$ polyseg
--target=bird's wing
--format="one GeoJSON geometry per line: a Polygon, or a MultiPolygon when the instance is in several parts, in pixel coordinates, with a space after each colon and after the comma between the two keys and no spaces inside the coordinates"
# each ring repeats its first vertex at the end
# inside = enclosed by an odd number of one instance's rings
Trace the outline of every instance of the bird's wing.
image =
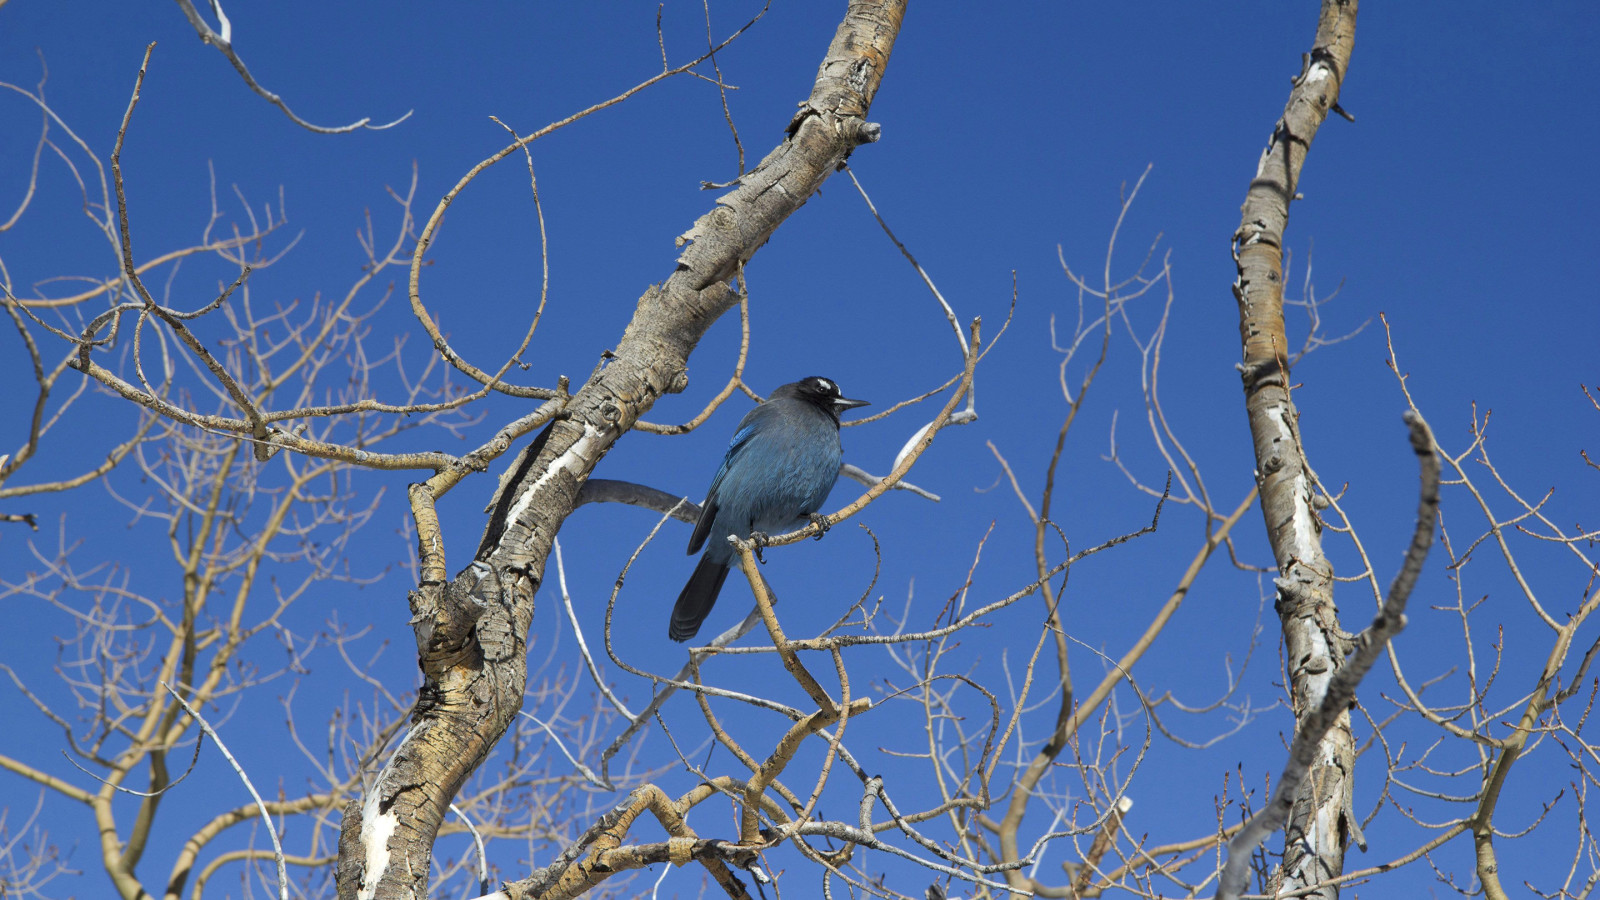
{"type": "Polygon", "coordinates": [[[687,549],[687,554],[692,555],[700,550],[709,534],[717,511],[717,505],[713,497],[709,496],[701,506],[699,517],[690,539],[687,549]]]}
{"type": "Polygon", "coordinates": [[[710,533],[718,507],[718,490],[735,459],[757,431],[756,424],[759,419],[756,415],[764,407],[757,407],[741,421],[741,426],[733,437],[723,460],[709,488],[696,525],[688,544],[687,553],[692,555],[701,549],[710,533]]]}

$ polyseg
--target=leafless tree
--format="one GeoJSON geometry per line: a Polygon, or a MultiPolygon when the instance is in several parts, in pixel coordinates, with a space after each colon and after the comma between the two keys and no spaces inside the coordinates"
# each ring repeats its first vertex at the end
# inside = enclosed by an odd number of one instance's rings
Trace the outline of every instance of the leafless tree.
{"type": "MultiPolygon", "coordinates": [[[[1288,371],[1307,353],[1329,344],[1309,274],[1300,300],[1285,299],[1287,214],[1316,131],[1337,103],[1355,37],[1355,0],[1324,0],[1315,40],[1250,186],[1233,249],[1255,480],[1224,500],[1165,412],[1161,356],[1177,292],[1159,240],[1129,273],[1117,249],[1144,177],[1125,192],[1097,279],[1060,259],[1078,314],[1055,329],[1063,417],[1040,486],[988,445],[1029,526],[1030,577],[1000,593],[974,590],[989,537],[975,545],[968,576],[937,609],[887,609],[870,585],[829,630],[791,637],[776,612],[780,590],[758,567],[762,548],[820,536],[895,488],[931,497],[905,477],[947,426],[978,422],[978,371],[1006,326],[965,319],[850,172],[858,193],[950,326],[955,351],[926,391],[860,423],[876,423],[934,397],[884,477],[846,467],[865,492],[795,533],[734,544],[756,608],[673,672],[650,671],[616,650],[611,626],[633,564],[671,518],[694,521],[695,505],[657,487],[590,477],[611,447],[630,433],[688,434],[740,391],[750,341],[745,267],[792,213],[880,131],[868,118],[907,10],[897,0],[853,0],[825,53],[812,90],[774,149],[739,176],[683,236],[673,269],[644,291],[625,331],[583,384],[518,382],[548,298],[548,251],[539,301],[517,350],[489,367],[467,360],[431,314],[422,278],[446,211],[492,165],[523,162],[544,237],[532,143],[676,75],[725,86],[715,55],[755,22],[678,66],[671,64],[614,97],[509,142],[463,175],[425,218],[413,216],[416,180],[363,229],[357,274],[336,298],[297,305],[258,298],[251,279],[293,247],[280,210],[250,211],[223,237],[220,205],[191,245],[150,255],[136,241],[146,212],[128,203],[120,152],[137,134],[147,50],[106,168],[36,89],[5,85],[41,112],[33,180],[46,150],[69,161],[111,273],[64,295],[53,282],[22,291],[0,268],[6,310],[33,373],[31,410],[0,467],[0,504],[101,482],[137,525],[165,536],[167,592],[137,588],[128,573],[155,561],[89,562],[64,527],[51,545],[34,540],[30,571],[0,579],[2,595],[46,605],[74,623],[57,665],[62,691],[41,689],[42,668],[0,665],[36,714],[55,724],[75,775],[59,776],[42,750],[0,753],[0,767],[39,792],[0,816],[0,885],[19,896],[43,896],[68,868],[39,824],[39,809],[66,799],[86,808],[100,836],[99,862],[122,898],[199,896],[225,867],[256,889],[343,897],[407,897],[465,890],[508,900],[644,892],[639,872],[659,863],[699,866],[711,891],[748,897],[750,882],[882,897],[1210,895],[1321,896],[1423,860],[1452,888],[1504,898],[1497,840],[1539,829],[1566,789],[1577,809],[1570,871],[1527,880],[1542,896],[1587,897],[1600,879],[1600,853],[1587,824],[1586,799],[1600,755],[1582,733],[1596,688],[1583,689],[1597,641],[1574,669],[1567,658],[1596,603],[1593,531],[1561,527],[1490,461],[1483,414],[1465,450],[1440,447],[1392,361],[1408,412],[1385,458],[1404,466],[1406,433],[1420,469],[1416,529],[1388,588],[1354,521],[1312,468],[1288,371]],[[1138,827],[1134,795],[1151,753],[1212,744],[1269,716],[1237,689],[1259,640],[1242,634],[1227,691],[1197,706],[1137,675],[1203,572],[1225,559],[1247,579],[1270,578],[1280,626],[1287,727],[1281,775],[1259,794],[1242,769],[1194,778],[1214,812],[1169,835],[1138,827]],[[223,750],[262,686],[306,670],[315,654],[338,656],[351,686],[343,705],[307,716],[289,689],[278,742],[316,772],[310,785],[259,792],[272,773],[238,771],[255,801],[219,804],[153,882],[141,874],[165,800],[195,771],[208,737],[223,750]],[[422,473],[407,491],[411,556],[396,547],[392,567],[405,570],[421,685],[413,694],[372,674],[373,643],[342,623],[307,633],[291,613],[327,584],[371,581],[387,564],[353,558],[386,476],[365,471],[422,473]],[[1065,454],[1112,358],[1133,351],[1148,442],[1166,474],[1152,479],[1112,433],[1109,455],[1148,524],[1073,545],[1057,520],[1065,454]],[[1063,614],[1074,568],[1161,530],[1188,544],[1162,601],[1129,641],[1079,632],[1063,614]],[[592,502],[632,503],[662,515],[615,578],[602,635],[583,632],[557,538],[574,509],[592,502]],[[1544,664],[1531,674],[1480,666],[1476,595],[1463,586],[1475,554],[1497,553],[1533,617],[1552,635],[1544,664]],[[1462,666],[1418,682],[1394,642],[1437,532],[1453,590],[1462,666]],[[18,482],[96,391],[135,413],[100,465],[65,478],[18,482]],[[737,366],[703,410],[681,425],[646,420],[658,398],[687,388],[687,361],[710,325],[738,307],[745,330],[737,366]],[[451,575],[437,501],[473,475],[500,474],[474,558],[451,575]],[[1538,752],[1571,765],[1571,787],[1538,783],[1543,813],[1517,832],[1500,810],[1512,763],[1538,752]],[[912,749],[894,748],[920,775],[877,775],[854,737],[883,707],[921,722],[912,749]],[[406,300],[429,344],[418,354],[373,331],[385,273],[404,268],[406,300]],[[188,259],[228,273],[204,303],[172,296],[170,273],[188,259]],[[1368,586],[1376,604],[1370,625],[1351,635],[1333,603],[1338,583],[1368,586]],[[1377,866],[1348,870],[1345,855],[1380,815],[1391,837],[1377,866]],[[1273,563],[1255,566],[1234,528],[1260,502],[1273,563]],[[983,627],[1026,621],[1007,639],[998,677],[970,646],[983,627]],[[480,440],[470,452],[416,451],[397,438],[415,430],[480,440]],[[1546,589],[1520,557],[1552,548],[1575,574],[1546,589]],[[1472,835],[1477,863],[1468,880],[1433,855],[1460,835],[1472,835]],[[784,680],[755,691],[720,668],[746,657],[784,680]],[[492,422],[490,395],[534,401],[532,412],[492,422]],[[1356,575],[1335,576],[1324,536],[1361,561],[1356,575]],[[516,872],[489,863],[489,845],[526,847],[516,872]],[[660,785],[665,770],[691,771],[699,785],[674,797],[660,785]],[[1356,777],[1382,785],[1372,810],[1355,809],[1356,777]],[[615,688],[613,668],[651,694],[641,706],[615,688]],[[108,473],[136,470],[147,493],[131,497],[108,473]],[[1284,311],[1308,312],[1306,335],[1291,341],[1284,311]],[[1202,721],[1207,738],[1183,738],[1177,719],[1202,721]],[[641,751],[649,731],[666,739],[671,753],[641,751]],[[534,617],[540,587],[563,603],[534,617]],[[1394,693],[1362,682],[1376,668],[1394,693]],[[735,644],[754,629],[767,643],[735,644]]],[[[249,87],[305,128],[338,134],[303,122],[244,68],[218,2],[219,31],[179,0],[199,35],[225,54],[249,87]]],[[[33,202],[33,181],[1,231],[13,227],[33,202]]],[[[37,517],[5,508],[7,519],[37,529],[37,517]]]]}

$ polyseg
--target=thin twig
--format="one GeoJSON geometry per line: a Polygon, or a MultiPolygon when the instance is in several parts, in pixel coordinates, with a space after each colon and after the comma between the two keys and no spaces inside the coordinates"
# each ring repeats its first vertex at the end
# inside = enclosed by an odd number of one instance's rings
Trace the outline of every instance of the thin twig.
{"type": "Polygon", "coordinates": [[[161,685],[194,719],[212,739],[246,787],[254,800],[273,845],[278,879],[280,900],[288,900],[288,884],[285,857],[280,840],[265,802],[257,791],[246,773],[209,722],[183,698],[171,685],[163,681],[161,685]]]}
{"type": "Polygon", "coordinates": [[[372,125],[369,116],[344,126],[318,126],[297,116],[280,97],[257,82],[233,48],[231,37],[231,23],[223,11],[219,0],[208,0],[213,12],[219,20],[220,33],[212,29],[195,8],[191,0],[176,0],[202,41],[217,48],[230,62],[251,90],[274,105],[299,126],[318,134],[342,134],[360,129],[383,130],[399,124],[409,118],[413,111],[409,111],[394,121],[380,125],[372,125]]]}

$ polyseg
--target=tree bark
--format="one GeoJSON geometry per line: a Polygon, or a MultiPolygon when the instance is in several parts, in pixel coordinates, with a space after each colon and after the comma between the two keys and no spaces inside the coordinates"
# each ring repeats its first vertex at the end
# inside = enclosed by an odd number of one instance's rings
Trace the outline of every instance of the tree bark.
{"type": "Polygon", "coordinates": [[[431,845],[452,798],[520,710],[526,677],[526,638],[551,543],[597,463],[661,395],[687,387],[686,360],[711,324],[738,301],[728,282],[737,270],[860,144],[877,139],[877,127],[864,119],[880,83],[905,11],[905,0],[857,0],[850,5],[820,67],[812,94],[788,126],[786,139],[678,239],[683,250],[670,277],[645,291],[621,339],[558,417],[519,455],[492,512],[475,560],[447,584],[424,583],[409,595],[423,681],[409,730],[362,800],[346,806],[336,875],[340,900],[426,897],[431,845]]]}
{"type": "MultiPolygon", "coordinates": [[[[1243,355],[1241,370],[1266,527],[1278,568],[1276,608],[1281,619],[1296,727],[1316,712],[1336,668],[1341,665],[1349,642],[1338,625],[1331,565],[1322,552],[1319,522],[1313,508],[1314,477],[1306,463],[1291,394],[1283,310],[1282,257],[1283,235],[1305,157],[1322,122],[1335,110],[1352,51],[1357,0],[1323,0],[1315,42],[1261,157],[1242,210],[1242,222],[1233,239],[1238,276],[1233,289],[1238,305],[1243,355]]],[[[1355,754],[1347,713],[1323,737],[1304,789],[1296,799],[1286,831],[1284,857],[1277,879],[1280,892],[1308,886],[1341,874],[1348,837],[1347,815],[1355,754]]],[[[1337,897],[1337,889],[1331,886],[1311,896],[1337,897]]]]}

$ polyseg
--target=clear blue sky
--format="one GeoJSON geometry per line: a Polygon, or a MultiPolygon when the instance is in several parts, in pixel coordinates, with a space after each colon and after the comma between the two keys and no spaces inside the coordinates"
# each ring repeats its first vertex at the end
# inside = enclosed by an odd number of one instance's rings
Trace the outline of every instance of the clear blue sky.
{"type": "MultiPolygon", "coordinates": [[[[1048,326],[1076,315],[1075,296],[1056,259],[1097,277],[1121,188],[1154,167],[1126,224],[1113,274],[1128,275],[1159,232],[1176,292],[1161,374],[1166,411],[1228,510],[1251,481],[1228,243],[1250,176],[1314,33],[1316,3],[1303,2],[912,5],[872,114],[884,137],[854,154],[851,168],[964,320],[979,315],[994,336],[1019,283],[1015,324],[979,372],[979,423],[945,433],[910,478],[944,498],[937,506],[903,493],[884,498],[859,517],[882,541],[883,567],[873,594],[925,624],[962,581],[978,540],[995,525],[974,584],[977,599],[1001,597],[1030,580],[1031,529],[985,441],[1003,451],[1035,502],[1063,410],[1048,326]]],[[[1552,519],[1590,527],[1600,491],[1577,451],[1600,451],[1600,418],[1578,387],[1600,381],[1594,348],[1600,333],[1600,179],[1589,160],[1600,133],[1587,61],[1600,41],[1600,16],[1587,4],[1372,4],[1363,9],[1342,104],[1357,121],[1330,120],[1313,146],[1288,227],[1296,291],[1311,257],[1328,333],[1364,332],[1312,356],[1295,371],[1308,454],[1327,484],[1351,484],[1345,499],[1386,584],[1412,525],[1415,473],[1376,315],[1387,313],[1412,391],[1448,448],[1465,449],[1471,405],[1495,411],[1490,443],[1504,474],[1528,496],[1556,487],[1552,519]]],[[[245,88],[220,54],[200,43],[174,4],[12,0],[0,9],[0,80],[32,88],[46,63],[50,105],[105,161],[146,43],[158,43],[124,155],[136,249],[146,257],[194,242],[208,215],[208,165],[230,223],[241,218],[233,186],[258,209],[282,195],[297,246],[253,281],[258,297],[287,300],[343,292],[361,261],[355,235],[369,209],[382,233],[415,165],[421,215],[471,166],[507,142],[492,114],[524,134],[639,82],[660,67],[653,4],[230,4],[236,46],[260,81],[318,124],[412,116],[390,130],[324,137],[301,130],[245,88]]],[[[712,202],[699,183],[733,179],[738,163],[714,86],[680,76],[532,146],[550,235],[551,302],[528,359],[530,384],[583,379],[620,334],[641,291],[670,274],[676,237],[712,202]]],[[[759,391],[818,373],[882,407],[943,382],[960,364],[942,314],[840,175],[776,233],[749,269],[754,334],[746,380],[759,391]]],[[[452,207],[423,287],[458,350],[489,367],[515,347],[538,291],[538,241],[522,162],[510,159],[479,181],[452,207]]],[[[1164,469],[1142,424],[1136,348],[1123,333],[1067,448],[1055,518],[1078,548],[1146,523],[1151,506],[1104,457],[1114,413],[1123,457],[1144,481],[1159,482],[1164,469]]],[[[1243,688],[1260,707],[1276,700],[1276,625],[1255,578],[1217,561],[1137,674],[1146,690],[1198,704],[1218,693],[1260,613],[1266,629],[1243,688]]],[[[750,165],[772,148],[812,80],[843,5],[782,0],[719,60],[750,165]]],[[[1278,772],[1288,715],[1279,708],[1203,753],[1160,744],[1134,784],[1133,831],[1172,841],[1204,834],[1213,796],[1237,764],[1253,786],[1278,772]]],[[[1170,590],[1199,540],[1198,519],[1178,508],[1156,535],[1075,570],[1065,605],[1068,630],[1086,645],[1120,653],[1170,590]]],[[[39,513],[44,531],[0,530],[0,579],[12,583],[65,541],[83,541],[78,563],[125,561],[144,592],[175,597],[169,573],[132,561],[165,553],[162,539],[98,485],[73,493],[8,501],[0,511],[39,513]]],[[[19,296],[55,275],[110,276],[115,262],[83,217],[69,170],[47,154],[31,212],[0,238],[0,261],[19,296]]],[[[821,629],[872,577],[871,542],[849,524],[823,542],[774,551],[768,575],[786,596],[790,633],[821,629]]],[[[370,587],[333,583],[295,607],[289,626],[310,635],[336,617],[392,645],[373,672],[403,690],[415,684],[401,568],[370,587]]],[[[663,638],[669,603],[693,565],[680,551],[689,530],[671,524],[631,572],[618,648],[637,664],[668,672],[683,655],[663,638]]],[[[687,438],[628,436],[597,471],[699,498],[746,401],[738,399],[687,438]]],[[[616,572],[655,521],[639,510],[585,507],[562,531],[572,589],[593,640],[616,572]]],[[[1468,593],[1488,594],[1477,627],[1480,655],[1506,626],[1505,702],[1530,687],[1550,641],[1486,562],[1468,593]]],[[[117,402],[90,399],[10,486],[69,474],[98,458],[133,419],[117,402]]],[[[0,656],[59,700],[49,663],[71,620],[32,599],[6,598],[0,656]]],[[[287,679],[232,713],[224,732],[261,782],[300,784],[275,701],[287,679]]],[[[353,549],[359,574],[376,575],[406,556],[404,474],[364,473],[354,483],[384,504],[353,549]]],[[[1460,630],[1427,606],[1450,601],[1437,556],[1400,644],[1424,677],[1456,664],[1460,630]]],[[[146,877],[155,884],[177,842],[240,790],[218,759],[207,759],[190,794],[175,796],[146,877]]],[[[14,92],[0,92],[0,214],[9,215],[25,187],[40,115],[14,92]]],[[[693,356],[689,391],[658,403],[651,420],[685,420],[723,383],[738,345],[737,316],[727,317],[693,356]]],[[[3,751],[83,783],[55,752],[61,735],[5,687],[3,751]]],[[[95,831],[83,811],[61,804],[45,824],[88,875],[55,893],[102,896],[95,831]]],[[[452,571],[471,557],[494,477],[461,485],[442,506],[452,571]]],[[[914,411],[844,434],[846,459],[880,474],[925,413],[914,411]]],[[[1574,776],[1550,746],[1515,769],[1515,830],[1574,776]]],[[[1002,638],[1038,629],[1036,600],[968,639],[972,671],[1002,691],[1002,638]]],[[[1540,877],[1573,846],[1571,796],[1552,816],[1553,858],[1510,842],[1503,865],[1509,884],[1540,877]]],[[[891,707],[859,725],[857,752],[889,772],[906,724],[891,707]]],[[[301,682],[303,713],[311,723],[353,686],[331,654],[301,682]]],[[[700,5],[668,3],[662,22],[674,65],[705,46],[700,5]]],[[[375,321],[376,346],[404,334],[412,361],[428,346],[403,305],[403,270],[392,270],[399,293],[375,321]]],[[[1352,868],[1408,851],[1417,831],[1387,809],[1352,868]]],[[[467,439],[413,432],[397,447],[465,449],[525,407],[500,400],[467,439]]],[[[196,262],[171,282],[176,306],[208,300],[226,269],[196,262]]],[[[1549,569],[1546,601],[1560,615],[1578,606],[1583,580],[1563,561],[1549,569]]],[[[30,393],[0,392],[0,454],[19,443],[30,393]]],[[[540,593],[535,641],[569,652],[549,591],[540,593]]],[[[0,338],[0,384],[30,378],[13,331],[0,338]]],[[[1269,564],[1258,513],[1239,528],[1241,554],[1269,564]]],[[[0,798],[18,817],[36,788],[0,774],[0,798]]],[[[1413,894],[1433,883],[1425,867],[1392,876],[1385,894],[1413,894]]],[[[712,5],[719,38],[757,8],[742,2],[712,5]]],[[[784,678],[775,660],[727,667],[731,680],[784,678]]],[[[1457,841],[1435,859],[1467,881],[1471,843],[1457,841]]],[[[1369,597],[1345,585],[1346,628],[1364,625],[1369,597]]],[[[708,627],[731,624],[744,597],[731,584],[708,627]]],[[[1215,715],[1174,725],[1196,740],[1229,727],[1215,715]]],[[[886,659],[859,654],[861,684],[890,678],[886,659]]],[[[1462,542],[1477,532],[1460,497],[1446,497],[1462,542]]],[[[131,469],[110,482],[123,497],[148,491],[131,469]]],[[[662,890],[693,893],[699,874],[670,874],[662,890]]],[[[1356,570],[1347,544],[1329,543],[1342,573],[1356,570]]],[[[848,786],[824,812],[851,820],[848,786]]],[[[697,714],[684,701],[671,721],[691,731],[697,714]]],[[[1133,312],[1147,332],[1163,297],[1133,312]]],[[[659,780],[677,792],[693,779],[671,770],[659,780]]],[[[1101,667],[1079,647],[1080,681],[1101,667]]],[[[649,689],[623,678],[618,688],[638,701],[649,689]]],[[[500,871],[517,878],[520,864],[508,849],[500,871]]],[[[828,508],[856,496],[845,482],[828,508]]],[[[1459,810],[1422,806],[1435,821],[1459,810]]]]}

